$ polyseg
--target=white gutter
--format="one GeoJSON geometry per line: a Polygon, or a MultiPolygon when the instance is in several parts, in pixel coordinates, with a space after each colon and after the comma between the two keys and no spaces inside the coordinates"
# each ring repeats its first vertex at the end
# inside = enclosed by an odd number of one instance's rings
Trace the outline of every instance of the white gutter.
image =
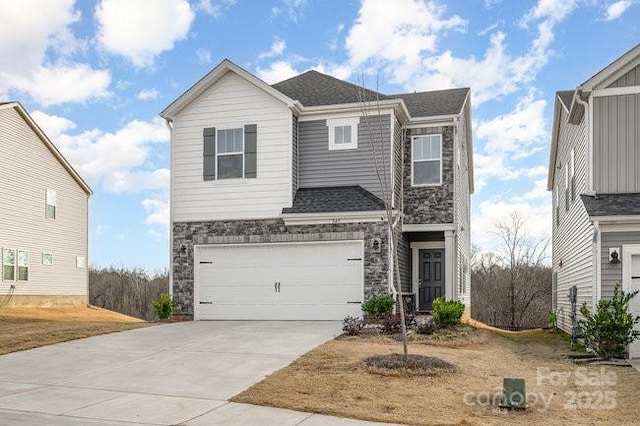
{"type": "Polygon", "coordinates": [[[586,122],[586,127],[588,134],[587,141],[588,145],[587,154],[587,185],[586,192],[593,192],[593,166],[592,162],[593,156],[593,130],[591,126],[592,120],[592,112],[589,104],[583,100],[581,96],[582,92],[581,90],[577,90],[574,98],[578,104],[582,105],[585,110],[584,114],[586,122]]]}

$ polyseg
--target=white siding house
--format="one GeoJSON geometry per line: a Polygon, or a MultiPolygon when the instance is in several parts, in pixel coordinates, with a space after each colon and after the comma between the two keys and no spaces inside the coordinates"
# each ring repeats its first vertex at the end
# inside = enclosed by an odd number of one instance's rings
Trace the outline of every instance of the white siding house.
{"type": "MultiPolygon", "coordinates": [[[[553,133],[548,181],[548,189],[553,191],[553,245],[554,307],[558,314],[558,326],[571,332],[569,290],[576,286],[578,308],[584,304],[593,309],[599,300],[612,297],[616,284],[620,284],[624,291],[640,290],[640,142],[640,45],[638,44],[574,90],[557,92],[556,96],[553,133]]],[[[640,357],[640,341],[629,344],[629,356],[640,357]]],[[[636,299],[630,304],[633,315],[640,315],[640,299],[636,299]]]]}
{"type": "Polygon", "coordinates": [[[88,202],[91,190],[60,153],[18,102],[0,104],[0,194],[2,198],[0,205],[0,249],[2,253],[2,275],[0,279],[0,305],[6,306],[21,305],[35,305],[86,304],[88,291],[88,202]]]}

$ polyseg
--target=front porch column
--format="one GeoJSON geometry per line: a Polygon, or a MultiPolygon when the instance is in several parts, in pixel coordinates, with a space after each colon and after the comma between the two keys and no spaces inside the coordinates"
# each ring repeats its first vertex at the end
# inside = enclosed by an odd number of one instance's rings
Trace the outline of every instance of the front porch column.
{"type": "Polygon", "coordinates": [[[444,231],[445,243],[445,296],[447,300],[453,300],[455,297],[455,267],[454,269],[455,262],[454,239],[454,231],[447,230],[449,231],[444,231]]]}

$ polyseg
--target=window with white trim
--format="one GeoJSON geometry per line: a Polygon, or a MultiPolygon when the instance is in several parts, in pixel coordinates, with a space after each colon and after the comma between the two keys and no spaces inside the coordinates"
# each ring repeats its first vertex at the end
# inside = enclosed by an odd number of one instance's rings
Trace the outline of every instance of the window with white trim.
{"type": "Polygon", "coordinates": [[[567,211],[569,210],[570,202],[570,196],[569,192],[570,190],[569,186],[570,164],[568,161],[565,165],[565,210],[567,211]]]}
{"type": "Polygon", "coordinates": [[[46,206],[45,217],[48,219],[56,219],[57,195],[56,190],[48,189],[46,191],[46,206]]]}
{"type": "Polygon", "coordinates": [[[222,129],[217,131],[217,147],[216,151],[217,175],[217,179],[225,179],[242,178],[244,173],[244,130],[241,128],[236,128],[232,129],[222,129]]]}
{"type": "Polygon", "coordinates": [[[25,250],[20,250],[20,248],[17,252],[17,281],[29,281],[29,252],[25,250]]]}
{"type": "Polygon", "coordinates": [[[435,134],[433,135],[421,135],[412,137],[412,185],[416,186],[423,185],[442,185],[442,134],[435,134]]]}
{"type": "Polygon", "coordinates": [[[576,190],[575,185],[576,187],[575,176],[575,155],[574,148],[571,149],[570,158],[570,184],[571,200],[575,202],[576,194],[576,190]]]}
{"type": "Polygon", "coordinates": [[[15,250],[7,248],[3,248],[2,253],[2,262],[3,268],[2,277],[3,281],[15,281],[16,273],[15,274],[16,266],[16,254],[15,250]]]}
{"type": "Polygon", "coordinates": [[[358,140],[357,132],[359,121],[359,117],[348,117],[350,118],[329,119],[327,121],[329,145],[328,146],[329,150],[334,150],[357,149],[358,145],[358,140]]]}
{"type": "Polygon", "coordinates": [[[49,252],[43,252],[42,255],[42,264],[46,266],[50,266],[53,265],[53,253],[49,252]]]}

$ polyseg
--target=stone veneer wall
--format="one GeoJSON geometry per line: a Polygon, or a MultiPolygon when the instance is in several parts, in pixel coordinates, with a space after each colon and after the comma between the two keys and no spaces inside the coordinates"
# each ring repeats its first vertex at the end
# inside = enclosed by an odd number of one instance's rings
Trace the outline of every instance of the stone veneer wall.
{"type": "Polygon", "coordinates": [[[403,199],[404,213],[403,224],[420,224],[453,223],[454,193],[454,147],[453,126],[407,129],[404,148],[404,195],[403,199]],[[443,135],[442,144],[442,186],[426,186],[412,187],[411,182],[411,175],[412,171],[411,162],[411,138],[416,135],[440,133],[443,135]]]}
{"type": "Polygon", "coordinates": [[[321,225],[304,225],[286,226],[281,219],[263,220],[194,222],[179,222],[173,224],[172,269],[173,275],[173,296],[177,303],[176,308],[178,314],[193,315],[194,289],[193,246],[205,244],[229,244],[320,241],[364,240],[364,281],[365,301],[374,294],[388,289],[388,256],[389,240],[386,222],[325,224],[321,225]],[[184,252],[180,249],[183,245],[187,248],[184,252]]]}

